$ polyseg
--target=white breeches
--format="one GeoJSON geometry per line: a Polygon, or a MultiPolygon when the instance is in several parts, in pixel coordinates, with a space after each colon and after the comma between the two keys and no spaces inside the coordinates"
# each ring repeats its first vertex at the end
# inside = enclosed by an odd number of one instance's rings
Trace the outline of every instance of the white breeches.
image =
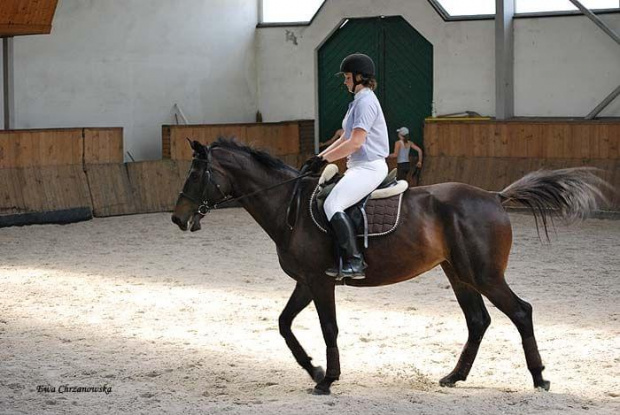
{"type": "Polygon", "coordinates": [[[342,179],[338,182],[325,201],[324,208],[328,220],[330,220],[335,213],[342,212],[359,201],[373,191],[386,177],[388,170],[388,166],[384,159],[380,159],[370,162],[360,162],[350,163],[342,179]]]}

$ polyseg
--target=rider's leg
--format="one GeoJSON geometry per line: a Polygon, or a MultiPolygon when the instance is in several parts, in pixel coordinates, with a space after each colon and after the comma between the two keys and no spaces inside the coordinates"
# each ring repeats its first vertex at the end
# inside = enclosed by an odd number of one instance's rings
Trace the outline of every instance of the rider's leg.
{"type": "MultiPolygon", "coordinates": [[[[353,205],[369,194],[380,184],[387,174],[387,165],[383,159],[371,162],[356,163],[349,165],[344,177],[339,181],[325,201],[324,208],[327,217],[334,231],[336,240],[344,255],[343,275],[346,268],[350,271],[343,276],[354,278],[363,278],[363,264],[361,268],[355,265],[364,263],[361,253],[357,247],[354,228],[349,218],[343,211],[353,205]]],[[[328,275],[337,276],[338,270],[330,269],[328,275]]]]}
{"type": "MultiPolygon", "coordinates": [[[[341,277],[346,277],[354,279],[361,279],[365,278],[364,270],[365,266],[362,253],[360,251],[357,244],[355,228],[351,220],[345,212],[336,212],[332,217],[330,224],[334,232],[336,241],[344,258],[341,277]]],[[[335,277],[339,276],[339,269],[337,268],[329,268],[326,272],[327,275],[335,277]]]]}

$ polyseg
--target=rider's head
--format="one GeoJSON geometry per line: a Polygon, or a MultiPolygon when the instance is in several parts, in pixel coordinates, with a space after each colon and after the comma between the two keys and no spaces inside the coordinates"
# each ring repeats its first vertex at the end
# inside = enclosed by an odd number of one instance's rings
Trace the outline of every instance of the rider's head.
{"type": "Polygon", "coordinates": [[[377,84],[375,77],[375,66],[373,60],[367,55],[359,53],[355,53],[348,56],[343,60],[340,66],[340,73],[344,74],[345,78],[344,82],[350,92],[354,93],[365,86],[373,90],[376,88],[377,84]]]}

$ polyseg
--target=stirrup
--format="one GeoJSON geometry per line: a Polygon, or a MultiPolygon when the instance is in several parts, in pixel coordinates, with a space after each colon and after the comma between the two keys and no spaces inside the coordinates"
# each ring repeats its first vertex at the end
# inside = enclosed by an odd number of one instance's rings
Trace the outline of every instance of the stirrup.
{"type": "MultiPolygon", "coordinates": [[[[365,275],[364,271],[367,265],[363,260],[362,262],[362,267],[361,271],[353,273],[352,272],[346,273],[335,267],[329,268],[325,271],[326,275],[333,277],[335,277],[338,282],[345,278],[349,278],[354,280],[358,280],[365,279],[365,275]]],[[[353,268],[349,262],[348,264],[348,268],[351,269],[353,268]]],[[[343,267],[344,269],[344,264],[343,267]]]]}
{"type": "Polygon", "coordinates": [[[346,278],[348,278],[352,280],[360,280],[365,279],[365,274],[363,273],[359,274],[354,274],[350,275],[340,274],[335,277],[336,281],[340,281],[346,278]]]}
{"type": "Polygon", "coordinates": [[[325,272],[325,274],[331,277],[339,277],[340,274],[338,268],[334,267],[330,268],[328,268],[325,272]]]}

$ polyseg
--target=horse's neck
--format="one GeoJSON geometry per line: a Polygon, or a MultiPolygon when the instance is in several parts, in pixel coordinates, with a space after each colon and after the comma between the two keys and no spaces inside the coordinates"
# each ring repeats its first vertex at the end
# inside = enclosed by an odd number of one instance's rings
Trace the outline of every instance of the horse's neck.
{"type": "Polygon", "coordinates": [[[277,245],[285,244],[288,233],[286,222],[286,212],[292,193],[294,181],[273,188],[268,190],[260,191],[295,177],[294,173],[288,174],[285,172],[280,171],[278,172],[273,172],[262,175],[258,179],[255,174],[251,179],[245,180],[240,187],[240,196],[258,191],[257,194],[241,199],[240,203],[264,230],[277,245]]]}

